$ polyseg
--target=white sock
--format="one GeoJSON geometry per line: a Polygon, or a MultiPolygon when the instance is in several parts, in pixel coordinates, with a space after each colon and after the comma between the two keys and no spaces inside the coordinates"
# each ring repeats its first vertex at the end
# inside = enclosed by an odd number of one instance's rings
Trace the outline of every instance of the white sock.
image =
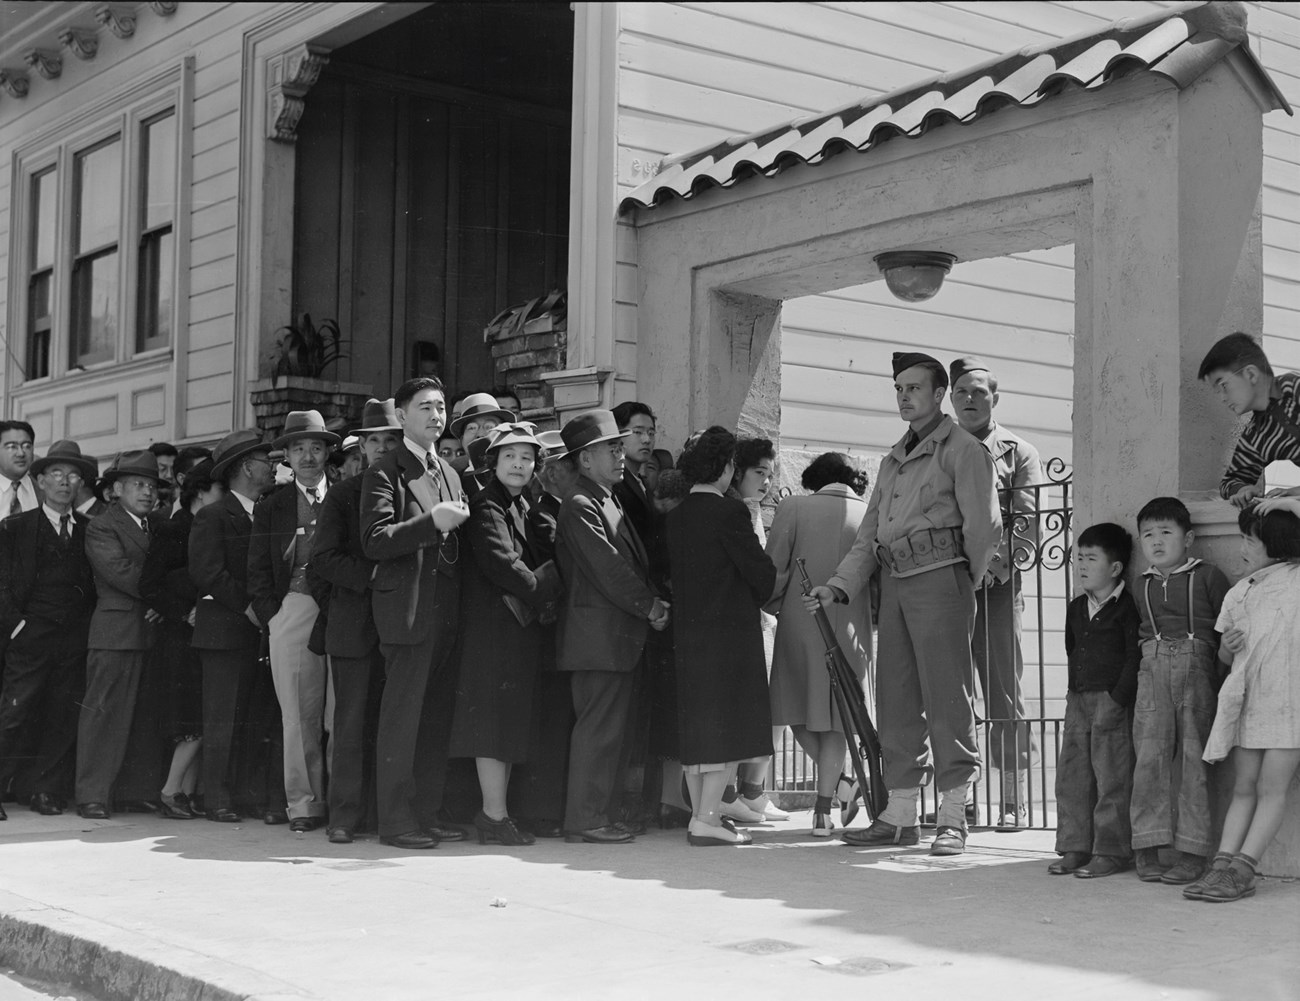
{"type": "Polygon", "coordinates": [[[879,820],[897,827],[911,827],[917,825],[920,793],[920,786],[911,788],[893,789],[888,790],[888,801],[885,810],[881,813],[879,820]]]}

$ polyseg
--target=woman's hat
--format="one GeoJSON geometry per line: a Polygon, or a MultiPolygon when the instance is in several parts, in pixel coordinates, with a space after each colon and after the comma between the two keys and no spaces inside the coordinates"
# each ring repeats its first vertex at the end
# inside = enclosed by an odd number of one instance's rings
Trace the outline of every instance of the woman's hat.
{"type": "Polygon", "coordinates": [[[213,464],[211,475],[215,478],[221,478],[231,465],[254,451],[270,452],[270,446],[262,440],[261,433],[253,428],[228,433],[217,445],[212,456],[213,464]]]}
{"type": "Polygon", "coordinates": [[[471,475],[482,475],[489,472],[486,463],[486,456],[489,446],[489,440],[486,436],[473,440],[466,449],[467,461],[466,472],[471,475]]]}
{"type": "Polygon", "coordinates": [[[561,430],[561,436],[567,453],[575,453],[594,444],[629,437],[633,432],[619,430],[612,412],[604,409],[595,409],[578,414],[567,422],[561,430]]]}
{"type": "Polygon", "coordinates": [[[390,431],[401,432],[403,428],[395,413],[394,398],[381,401],[373,398],[367,401],[364,407],[360,425],[352,434],[362,437],[370,433],[390,431]]]}
{"type": "Polygon", "coordinates": [[[131,450],[119,453],[104,473],[103,480],[110,484],[123,476],[132,475],[145,477],[157,482],[161,479],[156,456],[147,450],[131,450]]]}
{"type": "Polygon", "coordinates": [[[318,439],[330,447],[340,442],[340,436],[327,428],[323,417],[318,410],[308,410],[306,411],[292,411],[287,415],[282,434],[272,443],[274,448],[279,449],[285,448],[294,441],[305,439],[318,439]]]}
{"type": "Polygon", "coordinates": [[[61,440],[51,445],[46,455],[32,462],[30,472],[33,477],[40,474],[51,464],[60,463],[74,466],[80,473],[84,481],[91,482],[99,475],[98,464],[93,457],[83,455],[78,444],[70,440],[61,440]]]}
{"type": "Polygon", "coordinates": [[[536,435],[536,426],[530,422],[516,422],[499,425],[488,434],[488,451],[493,451],[510,445],[521,444],[529,444],[536,447],[539,457],[543,446],[536,435]]]}
{"type": "Polygon", "coordinates": [[[463,399],[461,413],[451,424],[451,431],[458,439],[462,437],[465,426],[480,416],[496,416],[501,423],[513,422],[517,419],[514,413],[500,408],[495,398],[489,393],[475,393],[463,399]]]}

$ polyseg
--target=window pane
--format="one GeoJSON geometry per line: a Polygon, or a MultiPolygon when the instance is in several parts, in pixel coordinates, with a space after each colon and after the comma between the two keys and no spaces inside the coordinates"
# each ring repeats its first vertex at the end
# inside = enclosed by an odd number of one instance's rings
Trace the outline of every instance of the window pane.
{"type": "Polygon", "coordinates": [[[51,169],[32,177],[32,252],[31,271],[49,268],[54,263],[56,177],[55,170],[51,169]]]}
{"type": "Polygon", "coordinates": [[[144,192],[144,228],[148,230],[171,221],[173,217],[175,194],[175,163],[176,149],[175,116],[171,111],[144,124],[142,139],[142,161],[145,165],[144,192]]]}
{"type": "Polygon", "coordinates": [[[78,260],[74,265],[72,276],[71,345],[71,364],[84,366],[114,358],[117,339],[118,292],[118,253],[114,250],[99,255],[78,260]]]}
{"type": "Polygon", "coordinates": [[[136,351],[143,351],[170,345],[172,315],[174,238],[170,227],[147,234],[142,238],[139,258],[140,268],[138,287],[138,323],[136,351]]]}
{"type": "Polygon", "coordinates": [[[121,143],[115,138],[100,146],[76,156],[74,179],[76,187],[77,225],[76,254],[118,242],[121,200],[121,143]]]}
{"type": "Polygon", "coordinates": [[[49,355],[51,320],[50,316],[52,273],[47,270],[32,276],[29,289],[28,333],[26,364],[24,378],[28,380],[43,378],[49,375],[49,355]]]}

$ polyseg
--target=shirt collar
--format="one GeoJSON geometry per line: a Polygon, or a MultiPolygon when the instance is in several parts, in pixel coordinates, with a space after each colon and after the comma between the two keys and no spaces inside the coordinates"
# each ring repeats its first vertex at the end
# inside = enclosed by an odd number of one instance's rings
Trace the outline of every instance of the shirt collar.
{"type": "Polygon", "coordinates": [[[1124,591],[1125,587],[1124,581],[1122,579],[1106,598],[1099,602],[1095,601],[1091,594],[1087,594],[1087,602],[1090,617],[1095,615],[1101,608],[1118,600],[1124,591]]]}
{"type": "Polygon", "coordinates": [[[691,487],[689,492],[693,494],[698,493],[710,493],[720,497],[726,496],[714,484],[696,484],[691,487]]]}
{"type": "Polygon", "coordinates": [[[122,507],[122,511],[135,522],[142,532],[149,534],[147,525],[145,519],[136,516],[124,507],[122,507]]]}
{"type": "MultiPolygon", "coordinates": [[[[47,518],[57,533],[61,528],[61,520],[63,516],[54,510],[46,503],[42,503],[41,508],[47,518]]],[[[73,519],[69,519],[70,530],[73,519]]]]}
{"type": "Polygon", "coordinates": [[[85,514],[94,506],[97,501],[96,497],[92,495],[89,499],[78,505],[76,505],[75,510],[80,513],[85,514]]]}
{"type": "Polygon", "coordinates": [[[296,486],[306,499],[311,503],[319,503],[323,501],[325,492],[326,481],[323,477],[316,487],[310,488],[301,482],[295,480],[296,486]]]}
{"type": "Polygon", "coordinates": [[[1157,567],[1151,566],[1143,571],[1143,576],[1171,577],[1176,574],[1187,572],[1203,562],[1201,559],[1192,557],[1187,560],[1184,564],[1171,570],[1166,574],[1162,574],[1157,567]]]}
{"type": "Polygon", "coordinates": [[[407,449],[423,463],[427,469],[430,458],[436,457],[436,451],[427,449],[421,446],[408,436],[404,435],[403,442],[407,449]]]}
{"type": "Polygon", "coordinates": [[[230,495],[236,498],[250,518],[252,517],[255,503],[253,499],[247,497],[236,490],[231,490],[230,495]]]}

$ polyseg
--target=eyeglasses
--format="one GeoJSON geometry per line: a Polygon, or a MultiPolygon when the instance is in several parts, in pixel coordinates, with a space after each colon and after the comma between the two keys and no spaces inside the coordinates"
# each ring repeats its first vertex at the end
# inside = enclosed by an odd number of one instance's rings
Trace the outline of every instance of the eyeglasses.
{"type": "Polygon", "coordinates": [[[629,430],[632,435],[648,440],[654,440],[657,436],[657,430],[654,428],[630,428],[629,430]]]}
{"type": "Polygon", "coordinates": [[[70,472],[66,472],[62,470],[52,470],[42,475],[51,482],[58,485],[73,484],[80,484],[84,479],[82,475],[74,471],[70,472]]]}
{"type": "Polygon", "coordinates": [[[12,452],[33,452],[34,446],[32,442],[5,442],[2,447],[7,451],[12,452]]]}

